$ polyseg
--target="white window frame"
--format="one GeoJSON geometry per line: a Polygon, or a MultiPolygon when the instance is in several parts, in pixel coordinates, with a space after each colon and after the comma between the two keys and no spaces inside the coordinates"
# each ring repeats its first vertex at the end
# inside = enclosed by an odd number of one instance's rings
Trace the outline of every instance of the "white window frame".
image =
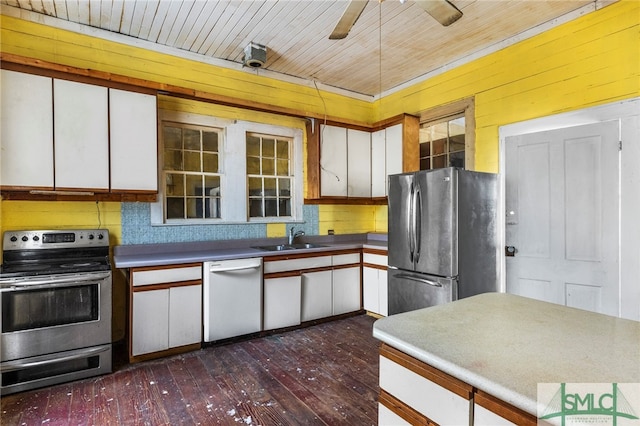
{"type": "Polygon", "coordinates": [[[153,226],[166,225],[195,225],[257,223],[286,223],[302,221],[303,203],[303,129],[238,120],[231,120],[191,113],[159,110],[159,124],[160,144],[158,159],[159,181],[162,175],[163,165],[163,142],[162,127],[164,122],[180,123],[219,128],[223,129],[221,145],[222,163],[220,167],[221,195],[220,208],[222,218],[175,219],[165,220],[164,216],[165,200],[162,182],[158,185],[159,191],[158,200],[151,204],[151,222],[153,226]],[[292,191],[291,210],[292,216],[280,217],[249,218],[246,164],[246,133],[260,133],[292,139],[292,191]]]}

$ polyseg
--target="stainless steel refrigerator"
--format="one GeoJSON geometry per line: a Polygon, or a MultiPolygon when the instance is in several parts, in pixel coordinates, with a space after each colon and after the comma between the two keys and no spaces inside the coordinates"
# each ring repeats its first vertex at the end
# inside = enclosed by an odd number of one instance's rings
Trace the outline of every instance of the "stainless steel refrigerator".
{"type": "Polygon", "coordinates": [[[388,311],[390,315],[440,304],[486,292],[498,291],[499,255],[497,225],[498,180],[495,174],[467,171],[455,167],[389,176],[388,217],[388,311]]]}

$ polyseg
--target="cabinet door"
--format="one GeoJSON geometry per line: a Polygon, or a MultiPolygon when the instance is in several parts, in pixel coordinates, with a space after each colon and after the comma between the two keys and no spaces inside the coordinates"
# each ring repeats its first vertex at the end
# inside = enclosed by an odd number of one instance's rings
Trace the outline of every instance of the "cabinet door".
{"type": "Polygon", "coordinates": [[[350,268],[333,269],[333,314],[336,315],[359,310],[361,307],[361,294],[360,271],[360,267],[348,267],[350,268]]]}
{"type": "MultiPolygon", "coordinates": [[[[386,151],[386,175],[402,173],[403,171],[403,124],[398,124],[393,126],[392,126],[385,129],[386,151]]],[[[385,184],[385,188],[389,187],[385,184]]]]}
{"type": "Polygon", "coordinates": [[[388,316],[388,279],[386,270],[377,270],[378,274],[378,302],[379,308],[378,313],[384,316],[388,316]]]}
{"type": "Polygon", "coordinates": [[[132,190],[157,191],[158,176],[157,171],[157,117],[156,96],[114,89],[109,89],[111,175],[111,189],[116,191],[121,190],[132,190]]]}
{"type": "Polygon", "coordinates": [[[386,130],[383,129],[371,134],[371,197],[384,197],[387,193],[386,187],[387,183],[386,158],[386,143],[385,139],[386,130]]]}
{"type": "Polygon", "coordinates": [[[1,70],[0,114],[1,120],[0,147],[0,186],[35,187],[43,189],[52,189],[54,185],[53,168],[53,143],[52,78],[45,77],[5,70],[1,70]]]}
{"type": "Polygon", "coordinates": [[[376,313],[379,313],[379,289],[378,270],[370,267],[363,267],[363,306],[365,310],[376,313]]]}
{"type": "Polygon", "coordinates": [[[132,321],[132,346],[131,351],[133,356],[169,349],[169,322],[168,318],[169,306],[169,289],[162,290],[143,291],[133,292],[132,321]]]}
{"type": "Polygon", "coordinates": [[[321,125],[320,145],[321,191],[321,196],[347,196],[347,129],[333,126],[321,125]]]}
{"type": "Polygon", "coordinates": [[[370,132],[348,129],[347,134],[347,195],[350,197],[371,197],[371,136],[370,132]]]}
{"type": "Polygon", "coordinates": [[[301,313],[302,321],[306,321],[332,316],[332,270],[304,273],[302,275],[302,304],[301,313]]]}
{"type": "Polygon", "coordinates": [[[202,338],[202,285],[183,286],[173,287],[169,289],[169,339],[168,343],[169,347],[177,347],[201,342],[202,338]]]}
{"type": "Polygon", "coordinates": [[[267,330],[298,325],[301,323],[301,275],[288,277],[272,278],[264,279],[264,307],[263,328],[267,330]]]}
{"type": "Polygon", "coordinates": [[[54,126],[55,148],[55,188],[109,190],[109,145],[108,112],[108,89],[104,87],[63,80],[54,79],[54,126]]]}

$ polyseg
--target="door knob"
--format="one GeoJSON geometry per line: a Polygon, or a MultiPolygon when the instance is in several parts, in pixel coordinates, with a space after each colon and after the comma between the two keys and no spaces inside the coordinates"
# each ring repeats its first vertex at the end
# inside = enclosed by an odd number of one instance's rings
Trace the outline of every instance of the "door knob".
{"type": "Polygon", "coordinates": [[[506,246],[505,249],[505,256],[511,257],[515,256],[515,254],[517,251],[517,249],[513,246],[506,246]]]}

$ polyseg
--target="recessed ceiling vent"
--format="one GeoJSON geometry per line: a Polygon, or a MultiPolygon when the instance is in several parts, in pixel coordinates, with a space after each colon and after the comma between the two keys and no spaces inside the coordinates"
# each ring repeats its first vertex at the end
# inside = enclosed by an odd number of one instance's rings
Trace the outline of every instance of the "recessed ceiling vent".
{"type": "Polygon", "coordinates": [[[243,65],[248,66],[254,68],[259,68],[265,65],[266,59],[267,50],[266,46],[265,46],[251,42],[245,47],[244,52],[243,65]]]}

